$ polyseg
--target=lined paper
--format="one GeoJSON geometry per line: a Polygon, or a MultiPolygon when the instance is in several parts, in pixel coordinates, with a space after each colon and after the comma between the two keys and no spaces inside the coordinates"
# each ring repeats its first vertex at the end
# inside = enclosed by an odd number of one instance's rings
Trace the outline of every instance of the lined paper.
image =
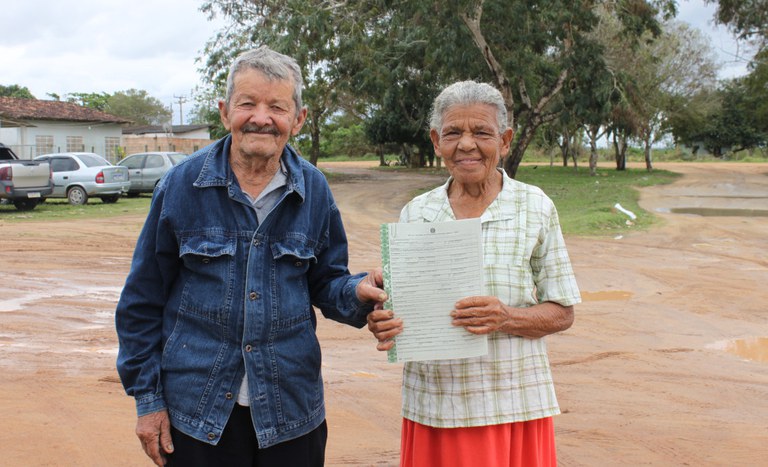
{"type": "Polygon", "coordinates": [[[463,328],[452,326],[450,314],[456,301],[467,296],[483,295],[482,236],[480,218],[434,223],[391,223],[381,225],[382,261],[385,289],[389,297],[384,307],[392,310],[397,317],[402,318],[404,331],[395,338],[395,345],[388,353],[388,361],[397,362],[464,358],[484,355],[488,353],[487,335],[473,335],[463,328]]]}

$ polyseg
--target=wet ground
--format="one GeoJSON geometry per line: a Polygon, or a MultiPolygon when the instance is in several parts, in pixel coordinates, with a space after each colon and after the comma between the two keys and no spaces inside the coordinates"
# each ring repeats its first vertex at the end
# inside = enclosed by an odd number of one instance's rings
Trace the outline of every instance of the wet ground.
{"type": "MultiPolygon", "coordinates": [[[[768,217],[768,164],[657,164],[658,168],[680,171],[685,176],[672,185],[643,189],[641,206],[661,216],[665,223],[649,232],[628,232],[611,238],[566,238],[585,302],[578,306],[576,322],[572,329],[547,339],[563,415],[555,419],[561,466],[631,465],[764,465],[768,454],[768,371],[765,354],[768,343],[768,217]]],[[[96,221],[6,222],[0,213],[2,271],[0,275],[0,417],[7,428],[0,433],[1,466],[41,465],[126,466],[149,465],[132,433],[135,420],[132,400],[125,396],[114,369],[116,341],[112,323],[114,308],[143,219],[129,216],[96,221]]],[[[400,365],[387,363],[368,333],[320,319],[319,332],[323,347],[329,426],[328,465],[397,465],[399,446],[399,405],[400,365]]],[[[369,269],[379,263],[378,225],[396,221],[400,208],[417,189],[439,183],[442,179],[409,174],[385,175],[358,165],[336,164],[328,169],[356,173],[354,180],[331,185],[347,225],[353,271],[369,269]]]]}

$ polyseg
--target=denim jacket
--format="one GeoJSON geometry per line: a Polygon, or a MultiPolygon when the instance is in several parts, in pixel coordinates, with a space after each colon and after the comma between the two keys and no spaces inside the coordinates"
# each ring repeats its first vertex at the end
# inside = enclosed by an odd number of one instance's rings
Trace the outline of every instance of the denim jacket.
{"type": "Polygon", "coordinates": [[[119,341],[117,368],[127,393],[135,398],[139,416],[167,408],[174,428],[202,441],[217,444],[231,412],[245,371],[248,375],[250,408],[259,445],[263,448],[303,435],[318,427],[325,418],[320,347],[315,333],[316,319],[312,304],[328,318],[362,328],[372,306],[359,302],[354,289],[365,274],[351,276],[348,270],[347,241],[339,212],[323,174],[287,146],[281,157],[289,173],[288,188],[261,224],[228,165],[228,156],[231,139],[230,135],[186,158],[166,175],[157,186],[116,311],[116,325],[119,341]]]}

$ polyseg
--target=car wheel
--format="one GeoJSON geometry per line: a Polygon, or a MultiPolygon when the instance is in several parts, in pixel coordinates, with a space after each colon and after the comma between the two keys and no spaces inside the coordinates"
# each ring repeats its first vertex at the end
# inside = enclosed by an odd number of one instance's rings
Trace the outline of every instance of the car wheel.
{"type": "Polygon", "coordinates": [[[121,195],[111,195],[109,196],[102,196],[101,199],[103,203],[110,204],[115,203],[119,200],[120,196],[121,195]]]}
{"type": "Polygon", "coordinates": [[[74,205],[82,205],[86,204],[88,200],[88,196],[84,189],[78,186],[74,186],[67,191],[67,196],[69,204],[74,205]]]}
{"type": "Polygon", "coordinates": [[[24,199],[20,200],[14,200],[13,203],[17,210],[22,211],[29,211],[34,209],[38,205],[38,200],[28,199],[24,199]]]}

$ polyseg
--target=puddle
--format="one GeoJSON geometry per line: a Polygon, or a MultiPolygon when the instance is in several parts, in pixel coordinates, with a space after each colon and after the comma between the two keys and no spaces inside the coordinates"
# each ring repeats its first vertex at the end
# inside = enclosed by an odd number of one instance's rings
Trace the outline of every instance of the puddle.
{"type": "Polygon", "coordinates": [[[24,296],[12,299],[0,300],[0,312],[5,312],[16,311],[22,309],[29,304],[39,300],[75,297],[87,297],[92,299],[110,301],[116,302],[123,287],[108,287],[86,286],[84,287],[78,287],[71,290],[60,290],[56,292],[32,292],[28,293],[24,296]]]}
{"type": "Polygon", "coordinates": [[[708,208],[690,207],[688,208],[675,208],[659,210],[661,212],[669,212],[679,214],[691,214],[709,217],[768,217],[768,210],[758,209],[740,209],[708,208]]]}
{"type": "Polygon", "coordinates": [[[590,292],[582,291],[581,296],[583,301],[600,301],[623,300],[627,300],[631,298],[633,294],[627,291],[606,291],[590,292]]]}
{"type": "Polygon", "coordinates": [[[707,347],[727,352],[745,359],[764,363],[768,363],[768,337],[754,337],[750,338],[738,339],[717,342],[707,347]]]}

